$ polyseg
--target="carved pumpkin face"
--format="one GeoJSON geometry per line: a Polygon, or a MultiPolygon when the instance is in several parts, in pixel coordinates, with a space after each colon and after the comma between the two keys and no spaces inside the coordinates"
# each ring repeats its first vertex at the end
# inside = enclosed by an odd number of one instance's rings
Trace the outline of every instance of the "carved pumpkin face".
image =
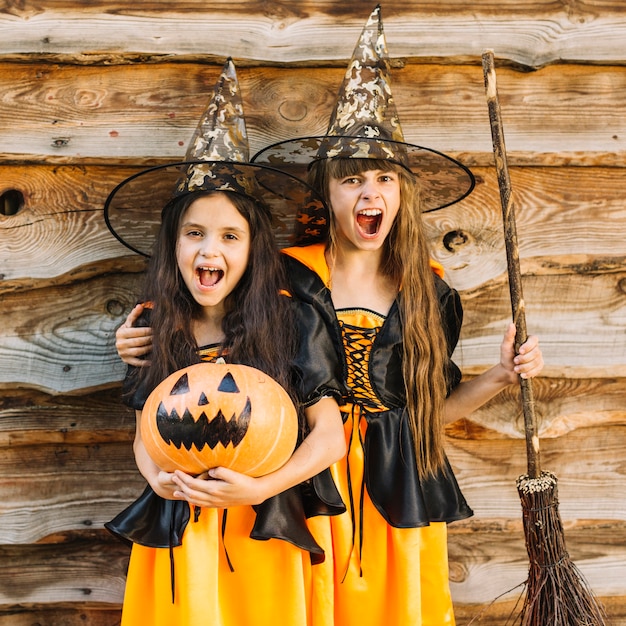
{"type": "Polygon", "coordinates": [[[148,397],[141,415],[140,430],[142,439],[149,455],[162,470],[169,471],[180,469],[191,474],[198,474],[213,467],[222,466],[253,476],[260,476],[276,470],[288,460],[295,448],[298,429],[297,412],[286,391],[269,376],[251,366],[217,363],[199,363],[173,373],[158,385],[148,397]]]}

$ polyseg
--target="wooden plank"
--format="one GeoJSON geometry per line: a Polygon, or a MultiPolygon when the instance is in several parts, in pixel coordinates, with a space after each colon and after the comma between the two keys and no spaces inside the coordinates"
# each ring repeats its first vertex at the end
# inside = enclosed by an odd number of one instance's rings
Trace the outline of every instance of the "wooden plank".
{"type": "Polygon", "coordinates": [[[4,447],[30,446],[45,444],[79,444],[96,445],[116,442],[127,443],[133,440],[135,428],[135,412],[121,403],[119,386],[115,388],[80,396],[53,396],[33,390],[0,390],[0,449],[4,447]]]}
{"type": "Polygon", "coordinates": [[[0,484],[0,544],[22,544],[39,542],[47,537],[73,530],[101,529],[104,524],[140,495],[145,487],[145,481],[136,468],[131,441],[121,443],[61,444],[44,444],[3,448],[0,467],[3,480],[0,484]]]}
{"type": "MultiPolygon", "coordinates": [[[[622,461],[626,437],[626,421],[622,419],[619,423],[581,427],[556,438],[540,438],[542,469],[551,471],[557,476],[560,501],[560,512],[564,522],[569,523],[578,519],[615,520],[626,521],[626,504],[623,495],[626,484],[626,470],[622,461]]],[[[499,439],[493,433],[490,438],[465,439],[449,437],[447,444],[448,456],[464,493],[479,520],[491,519],[519,519],[520,505],[515,483],[518,477],[526,472],[525,443],[520,439],[499,439]]],[[[511,415],[511,421],[518,419],[517,414],[511,415]]]]}
{"type": "MultiPolygon", "coordinates": [[[[1,447],[0,470],[3,480],[0,484],[0,544],[32,543],[65,531],[99,527],[140,494],[145,484],[135,465],[129,428],[126,442],[46,443],[1,447]]],[[[568,524],[581,518],[626,521],[626,504],[622,496],[626,485],[626,477],[621,452],[626,444],[626,417],[622,411],[621,419],[584,425],[555,438],[541,437],[542,466],[558,475],[561,500],[561,515],[568,524]]],[[[525,445],[521,439],[487,430],[468,420],[448,430],[448,454],[462,488],[478,519],[520,520],[520,505],[515,486],[516,478],[526,470],[525,445]]],[[[519,420],[519,410],[509,415],[512,424],[519,420]]]]}
{"type": "MultiPolygon", "coordinates": [[[[212,3],[210,12],[189,2],[155,13],[156,2],[139,9],[135,6],[106,3],[100,11],[97,4],[86,11],[63,3],[42,8],[39,4],[25,4],[14,10],[0,14],[0,30],[3,34],[0,54],[23,57],[28,55],[81,62],[125,62],[126,58],[135,61],[139,56],[145,62],[151,55],[190,58],[222,57],[226,54],[256,62],[295,63],[348,59],[369,11],[358,2],[324,3],[284,2],[269,10],[263,5],[248,3],[212,3]]],[[[429,59],[445,57],[460,59],[479,56],[484,47],[499,48],[503,57],[523,66],[535,68],[554,62],[583,60],[595,63],[622,62],[626,61],[626,21],[622,7],[615,2],[577,2],[575,6],[543,5],[535,1],[526,4],[500,3],[496,7],[485,0],[471,5],[455,1],[440,4],[409,2],[385,6],[385,30],[393,56],[429,59]]]]}
{"type": "MultiPolygon", "coordinates": [[[[117,608],[121,601],[129,548],[97,532],[83,538],[77,537],[65,542],[17,546],[0,546],[3,567],[0,573],[0,603],[6,607],[69,604],[105,604],[117,608]]],[[[452,595],[457,610],[468,611],[464,606],[485,605],[498,598],[495,608],[517,596],[521,590],[510,591],[526,579],[528,564],[521,527],[492,524],[476,528],[455,524],[450,527],[449,540],[452,595]]],[[[572,558],[596,594],[606,597],[619,594],[620,590],[615,581],[623,580],[626,566],[626,529],[623,524],[610,527],[586,523],[566,528],[566,543],[572,558]]]]}
{"type": "MultiPolygon", "coordinates": [[[[103,209],[105,198],[118,182],[137,170],[67,166],[1,166],[2,188],[20,191],[24,199],[23,207],[16,214],[0,218],[0,265],[2,269],[0,292],[34,289],[86,280],[105,273],[123,270],[129,273],[143,271],[146,263],[137,255],[132,254],[109,233],[104,222],[103,209]],[[129,259],[118,259],[125,256],[129,259]]],[[[135,284],[129,274],[123,282],[129,288],[135,284]]],[[[111,301],[107,306],[115,310],[117,305],[111,301]]],[[[59,297],[62,293],[56,290],[54,297],[59,297]]],[[[123,309],[128,306],[125,295],[123,309]]]]}
{"type": "MultiPolygon", "coordinates": [[[[523,282],[529,333],[540,336],[544,358],[547,364],[542,375],[558,377],[626,376],[626,306],[624,302],[624,287],[626,283],[626,271],[622,262],[620,271],[613,267],[610,271],[585,274],[537,274],[525,276],[523,282]]],[[[512,317],[509,292],[506,283],[484,285],[469,295],[461,294],[466,314],[460,341],[453,358],[466,374],[476,373],[497,362],[503,334],[512,317]]]]}
{"type": "Polygon", "coordinates": [[[119,359],[114,346],[115,338],[114,333],[136,301],[136,277],[132,275],[112,275],[60,287],[45,288],[8,294],[3,297],[2,330],[0,337],[0,388],[32,387],[49,393],[81,392],[115,386],[124,376],[125,366],[119,359]]]}
{"type": "MultiPolygon", "coordinates": [[[[626,212],[623,201],[626,191],[626,169],[579,167],[540,168],[536,167],[510,167],[515,207],[522,274],[532,276],[545,276],[562,272],[590,276],[601,273],[618,273],[623,268],[626,246],[622,233],[626,231],[626,212]]],[[[443,210],[424,215],[428,237],[434,257],[445,266],[447,282],[470,298],[475,290],[506,277],[506,260],[500,198],[494,166],[472,168],[478,181],[475,190],[464,201],[443,210]]]]}
{"type": "MultiPolygon", "coordinates": [[[[522,586],[528,575],[528,560],[522,528],[500,526],[496,523],[474,528],[467,525],[452,524],[449,528],[449,549],[451,589],[456,610],[460,609],[467,615],[471,606],[475,615],[484,609],[487,614],[513,608],[510,603],[519,598],[523,591],[522,586]],[[495,601],[495,607],[488,608],[491,601],[495,601]]],[[[626,524],[612,525],[581,523],[566,528],[564,533],[566,545],[571,558],[595,594],[602,597],[620,596],[623,603],[623,590],[621,582],[626,572],[626,524]]]]}
{"type": "Polygon", "coordinates": [[[64,626],[108,626],[119,626],[121,617],[121,609],[119,604],[95,605],[90,603],[82,602],[75,605],[70,604],[54,603],[25,607],[20,605],[13,608],[0,608],[0,626],[64,626]]]}
{"type": "Polygon", "coordinates": [[[0,606],[58,603],[101,603],[112,604],[117,608],[122,602],[129,551],[128,547],[104,531],[99,531],[76,536],[59,543],[19,546],[0,545],[0,558],[2,565],[0,572],[0,606]]]}
{"type": "MultiPolygon", "coordinates": [[[[38,161],[85,164],[97,162],[168,160],[180,159],[211,94],[221,66],[184,63],[139,64],[131,66],[96,67],[58,66],[44,63],[20,64],[0,62],[0,143],[2,147],[0,162],[38,161]]],[[[497,73],[510,163],[546,164],[623,165],[626,148],[626,68],[565,65],[525,74],[502,66],[497,73]]],[[[393,89],[407,141],[455,154],[471,165],[492,165],[491,141],[479,55],[474,65],[409,65],[393,70],[393,89]]],[[[344,68],[262,68],[238,68],[252,153],[281,139],[325,132],[344,68]]],[[[99,183],[84,180],[85,188],[99,183]]]]}
{"type": "MultiPolygon", "coordinates": [[[[543,375],[532,380],[540,438],[550,439],[563,436],[579,428],[591,428],[616,424],[622,425],[626,423],[626,382],[625,378],[599,377],[590,379],[576,378],[550,378],[543,375]]],[[[486,440],[498,440],[502,438],[523,439],[525,435],[519,385],[511,385],[468,417],[447,426],[447,432],[453,439],[486,440]]]]}
{"type": "MultiPolygon", "coordinates": [[[[2,190],[15,189],[24,196],[24,205],[16,214],[0,217],[0,265],[2,269],[0,293],[76,281],[107,272],[138,272],[145,268],[143,261],[120,244],[106,229],[102,209],[108,193],[125,178],[139,171],[142,167],[3,165],[0,169],[2,190]]],[[[626,168],[566,167],[511,167],[511,176],[514,189],[522,270],[525,274],[546,275],[559,273],[590,274],[617,271],[622,265],[626,250],[623,233],[626,228],[626,212],[622,203],[626,193],[626,168]]],[[[464,201],[445,210],[425,215],[427,234],[434,256],[446,268],[446,280],[457,289],[468,293],[493,281],[501,281],[506,271],[499,192],[494,167],[475,167],[476,190],[464,201]]]]}

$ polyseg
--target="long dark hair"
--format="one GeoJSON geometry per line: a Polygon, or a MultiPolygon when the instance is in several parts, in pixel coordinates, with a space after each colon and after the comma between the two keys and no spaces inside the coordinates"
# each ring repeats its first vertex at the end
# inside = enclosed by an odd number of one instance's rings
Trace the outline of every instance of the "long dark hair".
{"type": "MultiPolygon", "coordinates": [[[[408,170],[389,160],[337,158],[313,162],[310,173],[310,183],[323,194],[332,210],[329,195],[329,179],[356,175],[367,170],[395,171],[400,179],[401,204],[394,224],[384,243],[380,270],[402,293],[399,303],[402,325],[403,353],[403,371],[407,412],[416,451],[418,467],[423,476],[434,473],[444,466],[443,404],[447,393],[446,366],[448,359],[447,349],[429,254],[423,227],[415,178],[408,170]]],[[[331,260],[334,254],[334,229],[332,219],[328,247],[331,260]]]]}
{"type": "Polygon", "coordinates": [[[229,191],[203,191],[192,193],[170,202],[163,209],[160,229],[148,267],[145,281],[144,300],[153,303],[150,324],[153,330],[151,365],[139,371],[139,385],[149,391],[174,371],[199,361],[198,348],[193,332],[193,321],[200,316],[201,308],[187,289],[177,265],[176,251],[181,221],[190,205],[198,198],[219,193],[225,194],[248,223],[250,230],[250,251],[247,269],[238,284],[228,296],[225,302],[226,313],[221,323],[225,338],[222,348],[228,362],[244,364],[260,369],[276,380],[293,396],[292,363],[296,345],[295,330],[289,299],[285,294],[287,282],[272,231],[270,212],[266,207],[248,197],[229,191]]]}

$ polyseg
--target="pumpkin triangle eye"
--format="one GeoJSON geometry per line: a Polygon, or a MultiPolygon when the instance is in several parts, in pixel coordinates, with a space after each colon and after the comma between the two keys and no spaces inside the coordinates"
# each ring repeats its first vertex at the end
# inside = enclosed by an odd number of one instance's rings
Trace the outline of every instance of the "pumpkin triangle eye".
{"type": "Polygon", "coordinates": [[[240,391],[231,373],[229,371],[223,378],[218,387],[218,391],[228,393],[239,393],[240,391]]]}
{"type": "Polygon", "coordinates": [[[202,406],[210,404],[209,403],[209,401],[207,397],[204,392],[202,392],[198,401],[198,406],[202,406]]]}
{"type": "Polygon", "coordinates": [[[188,377],[188,373],[184,373],[178,380],[174,385],[170,391],[170,395],[179,395],[187,393],[190,391],[188,377]]]}

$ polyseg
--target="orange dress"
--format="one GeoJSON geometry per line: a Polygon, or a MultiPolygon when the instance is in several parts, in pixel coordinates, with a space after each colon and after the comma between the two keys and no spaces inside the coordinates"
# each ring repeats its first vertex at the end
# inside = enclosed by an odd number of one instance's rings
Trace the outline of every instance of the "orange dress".
{"type": "MultiPolygon", "coordinates": [[[[252,538],[258,528],[258,507],[239,506],[226,509],[191,507],[180,501],[168,501],[158,497],[148,487],[143,497],[106,525],[113,533],[133,542],[126,584],[121,626],[267,626],[303,626],[310,623],[313,602],[311,581],[312,561],[322,559],[320,546],[313,545],[311,551],[295,545],[292,538],[281,539],[280,520],[284,525],[285,535],[289,535],[294,524],[290,516],[299,517],[292,509],[299,501],[299,495],[292,496],[287,507],[272,509],[277,515],[269,513],[258,538],[252,538]],[[162,528],[169,546],[156,547],[154,526],[162,528]],[[186,525],[170,529],[182,515],[180,511],[187,514],[186,525]]],[[[201,350],[201,359],[211,361],[217,357],[217,349],[201,350]]],[[[303,513],[297,521],[306,530],[305,518],[303,513]]]]}
{"type": "Polygon", "coordinates": [[[325,562],[316,566],[313,573],[315,586],[323,588],[332,607],[320,607],[326,615],[320,623],[326,626],[380,626],[384,624],[419,626],[451,626],[455,624],[448,579],[447,528],[445,522],[434,522],[429,525],[415,528],[396,528],[386,523],[372,502],[363,484],[364,462],[363,444],[367,424],[363,416],[363,405],[369,413],[386,409],[375,396],[368,378],[369,348],[384,318],[371,311],[359,310],[341,310],[337,312],[348,355],[348,382],[359,404],[347,404],[342,407],[345,433],[349,451],[347,456],[330,469],[348,510],[343,515],[309,520],[309,526],[322,546],[333,546],[327,552],[325,562]]]}
{"type": "MultiPolygon", "coordinates": [[[[455,624],[448,575],[447,523],[468,517],[473,513],[462,496],[448,462],[435,476],[424,478],[418,475],[414,449],[404,411],[404,389],[401,374],[401,323],[396,302],[386,316],[364,309],[334,310],[329,288],[330,278],[322,244],[307,247],[286,249],[289,277],[296,297],[316,312],[335,347],[328,367],[341,374],[344,387],[344,399],[341,408],[348,451],[346,456],[331,467],[331,474],[348,511],[335,516],[310,518],[308,524],[318,542],[325,549],[326,559],[312,570],[314,597],[312,626],[451,626],[455,624]]],[[[458,296],[439,277],[434,277],[451,355],[460,327],[461,312],[458,296]]],[[[449,366],[451,386],[461,380],[458,368],[450,361],[449,366]]]]}

